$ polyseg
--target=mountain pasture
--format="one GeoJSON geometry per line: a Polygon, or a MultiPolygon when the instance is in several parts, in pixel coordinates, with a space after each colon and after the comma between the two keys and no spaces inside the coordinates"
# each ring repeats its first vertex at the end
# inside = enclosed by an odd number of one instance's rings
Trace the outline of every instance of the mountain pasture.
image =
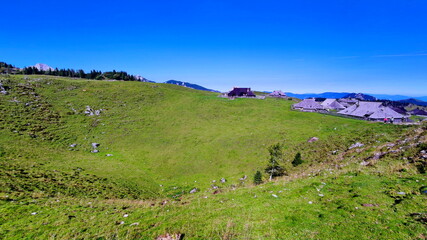
{"type": "Polygon", "coordinates": [[[374,123],[314,113],[291,111],[292,100],[271,98],[231,100],[217,97],[218,93],[199,91],[174,85],[136,82],[83,80],[34,75],[36,76],[1,76],[2,85],[7,87],[8,95],[0,95],[0,159],[2,163],[1,225],[0,237],[5,239],[22,238],[56,238],[151,239],[166,233],[184,233],[186,239],[249,239],[276,238],[289,239],[362,238],[413,239],[424,236],[425,226],[422,221],[427,199],[417,190],[426,184],[425,176],[410,165],[406,165],[397,157],[388,157],[369,169],[359,164],[376,152],[378,147],[393,141],[409,130],[407,126],[374,123]],[[267,147],[279,143],[284,147],[282,163],[289,176],[256,186],[251,183],[256,170],[264,173],[269,157],[267,147]],[[295,168],[290,164],[297,152],[301,153],[303,163],[295,168]],[[84,112],[87,106],[101,113],[90,116],[84,112]],[[350,146],[359,141],[367,146],[349,150],[350,146]],[[91,143],[99,143],[96,154],[91,143]],[[306,142],[313,137],[319,138],[317,142],[306,142]],[[405,191],[401,199],[395,193],[405,191]],[[193,188],[197,193],[189,194],[193,188]],[[238,180],[246,175],[246,180],[238,180]]]}

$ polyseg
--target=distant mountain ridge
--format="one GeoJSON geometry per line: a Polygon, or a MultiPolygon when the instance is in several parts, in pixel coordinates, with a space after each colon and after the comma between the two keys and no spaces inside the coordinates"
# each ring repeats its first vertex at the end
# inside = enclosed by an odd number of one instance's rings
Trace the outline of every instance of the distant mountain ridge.
{"type": "MultiPolygon", "coordinates": [[[[313,98],[341,98],[345,97],[350,94],[353,94],[350,92],[335,92],[313,93],[308,93],[300,94],[288,92],[285,93],[289,96],[302,99],[315,97],[313,98]]],[[[415,99],[423,101],[427,101],[427,96],[418,97],[414,97],[402,95],[395,95],[381,94],[377,94],[363,93],[363,94],[372,96],[380,100],[391,100],[395,101],[409,99],[415,99]]]]}
{"type": "Polygon", "coordinates": [[[214,92],[219,92],[219,91],[211,89],[206,88],[202,86],[196,84],[185,82],[174,80],[169,80],[164,83],[168,84],[172,84],[186,87],[198,90],[214,92]]]}
{"type": "Polygon", "coordinates": [[[303,99],[308,98],[342,98],[352,93],[349,92],[331,92],[317,93],[313,93],[297,94],[289,92],[285,92],[286,95],[292,97],[303,99]]]}
{"type": "Polygon", "coordinates": [[[422,106],[427,106],[427,102],[412,98],[408,98],[410,99],[399,100],[398,102],[404,103],[408,103],[417,105],[422,106]]]}
{"type": "Polygon", "coordinates": [[[377,99],[377,98],[370,95],[365,94],[361,93],[352,93],[347,95],[343,98],[353,98],[363,101],[376,101],[377,99]]]}

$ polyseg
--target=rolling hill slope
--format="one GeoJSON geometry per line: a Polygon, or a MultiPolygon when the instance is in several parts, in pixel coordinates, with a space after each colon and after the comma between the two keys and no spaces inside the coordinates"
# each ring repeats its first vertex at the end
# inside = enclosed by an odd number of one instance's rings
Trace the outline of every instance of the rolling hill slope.
{"type": "MultiPolygon", "coordinates": [[[[11,94],[4,96],[6,105],[4,109],[6,115],[10,109],[16,109],[22,119],[10,116],[12,132],[3,133],[16,137],[20,136],[20,141],[43,145],[35,149],[42,149],[38,158],[43,162],[52,155],[45,156],[44,145],[51,146],[53,140],[54,150],[60,160],[46,162],[46,166],[66,168],[81,167],[91,172],[106,176],[133,180],[140,184],[148,179],[157,184],[187,184],[196,185],[195,181],[208,183],[212,179],[238,177],[251,174],[257,169],[262,168],[268,153],[266,149],[269,145],[286,139],[289,144],[304,141],[313,136],[323,139],[335,134],[347,133],[362,128],[383,128],[383,126],[365,122],[314,114],[289,111],[292,101],[272,99],[261,100],[249,99],[240,99],[233,101],[216,97],[215,93],[197,91],[173,85],[132,82],[114,82],[43,78],[42,80],[12,81],[11,94]],[[38,116],[42,119],[52,117],[41,132],[46,135],[46,141],[41,140],[44,136],[32,137],[31,126],[13,126],[46,111],[44,107],[50,111],[46,116],[38,116]],[[96,109],[103,109],[99,116],[86,116],[84,112],[87,106],[96,109]],[[90,153],[92,142],[100,143],[99,153],[90,153]],[[35,104],[46,104],[41,109],[33,108],[35,104]],[[70,144],[77,144],[76,148],[69,149],[70,144]],[[105,154],[114,154],[111,158],[105,154]]],[[[35,126],[36,130],[44,127],[35,126]]],[[[31,149],[35,155],[39,153],[31,149]]]]}
{"type": "MultiPolygon", "coordinates": [[[[425,226],[408,215],[420,212],[425,206],[425,197],[418,190],[426,181],[413,164],[400,162],[403,156],[407,159],[413,155],[391,156],[368,168],[359,164],[379,151],[383,153],[383,145],[394,141],[408,130],[405,126],[387,125],[312,113],[290,111],[292,101],[270,98],[263,100],[218,98],[216,93],[200,91],[169,84],[111,81],[97,81],[39,76],[0,76],[2,84],[7,87],[8,95],[0,95],[0,152],[2,185],[1,205],[3,230],[0,234],[1,238],[106,238],[153,238],[161,234],[181,232],[189,239],[211,238],[230,239],[285,238],[289,239],[326,238],[341,236],[348,238],[361,229],[365,230],[360,238],[383,237],[398,239],[420,236],[425,226]],[[254,187],[251,183],[254,172],[265,169],[269,155],[266,148],[275,143],[283,143],[283,165],[288,171],[288,178],[254,187]],[[293,168],[290,162],[297,152],[302,152],[304,164],[293,168]],[[409,192],[401,205],[392,205],[398,191],[409,192]],[[91,116],[84,113],[88,106],[94,110],[100,110],[100,114],[91,116]],[[349,150],[349,146],[362,141],[366,147],[349,150]],[[315,187],[327,183],[322,198],[315,187]],[[367,205],[359,213],[354,211],[362,204],[372,204],[373,210],[367,205]],[[347,221],[351,228],[337,226],[339,221],[347,221]],[[93,153],[92,143],[99,143],[98,153],[93,153]],[[310,137],[319,137],[319,142],[306,143],[310,137]],[[218,192],[213,195],[212,185],[216,185],[218,192]],[[384,225],[371,225],[380,220],[384,225]],[[198,193],[188,194],[195,187],[198,193]],[[247,180],[239,181],[244,175],[248,176],[247,180]],[[222,178],[228,179],[225,183],[218,182],[222,178]]],[[[415,155],[424,147],[420,147],[407,153],[415,155]]]]}

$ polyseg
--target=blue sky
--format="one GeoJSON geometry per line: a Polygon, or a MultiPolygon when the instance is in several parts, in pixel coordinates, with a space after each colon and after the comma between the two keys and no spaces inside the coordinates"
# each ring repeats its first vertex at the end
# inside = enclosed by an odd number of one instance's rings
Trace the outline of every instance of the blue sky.
{"type": "Polygon", "coordinates": [[[416,96],[427,95],[427,0],[396,0],[312,1],[305,0],[295,1],[186,0],[176,1],[48,1],[25,1],[17,0],[2,3],[1,17],[3,28],[0,32],[0,60],[22,67],[44,62],[53,67],[92,70],[123,70],[159,82],[173,79],[195,83],[211,88],[225,91],[234,86],[249,87],[259,90],[281,90],[301,93],[306,92],[345,91],[391,94],[403,94],[416,96]]]}

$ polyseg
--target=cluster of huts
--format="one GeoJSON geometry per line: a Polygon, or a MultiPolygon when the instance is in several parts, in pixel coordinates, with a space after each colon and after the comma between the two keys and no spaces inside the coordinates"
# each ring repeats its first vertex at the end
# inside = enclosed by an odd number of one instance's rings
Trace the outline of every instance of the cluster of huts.
{"type": "Polygon", "coordinates": [[[409,116],[414,115],[423,116],[427,117],[427,112],[418,109],[408,112],[403,109],[393,107],[389,106],[385,106],[383,102],[375,101],[376,102],[364,101],[350,98],[334,99],[326,99],[322,101],[317,101],[313,98],[309,98],[293,105],[293,109],[308,112],[336,112],[337,114],[349,116],[355,118],[372,121],[380,121],[403,122],[409,121],[409,116]]]}
{"type": "MultiPolygon", "coordinates": [[[[244,88],[234,87],[232,90],[227,93],[222,95],[222,96],[227,97],[231,99],[238,98],[263,98],[266,96],[256,96],[252,90],[250,89],[252,88],[244,88]]],[[[283,92],[279,90],[277,90],[267,95],[271,97],[282,98],[287,98],[286,94],[283,92]]]]}
{"type": "MultiPolygon", "coordinates": [[[[314,98],[307,98],[298,103],[292,105],[292,109],[308,112],[313,112],[328,113],[333,112],[338,114],[360,119],[372,121],[381,121],[404,122],[408,121],[409,117],[412,115],[427,117],[427,112],[420,109],[416,109],[408,112],[403,109],[390,106],[386,106],[383,102],[377,101],[372,101],[360,100],[356,98],[325,99],[318,101],[314,98]]],[[[264,98],[264,96],[256,96],[254,92],[249,88],[241,88],[235,87],[230,91],[222,95],[222,97],[228,97],[229,99],[240,98],[264,98]]],[[[284,92],[278,90],[268,94],[269,97],[282,98],[289,98],[284,92]]]]}

